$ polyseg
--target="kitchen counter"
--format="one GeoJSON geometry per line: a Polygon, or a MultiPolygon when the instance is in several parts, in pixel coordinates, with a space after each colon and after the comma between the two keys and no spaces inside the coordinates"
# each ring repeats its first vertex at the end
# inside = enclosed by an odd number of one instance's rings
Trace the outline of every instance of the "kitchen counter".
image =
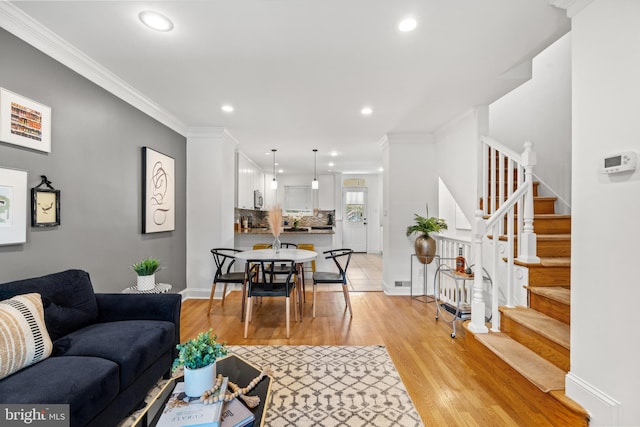
{"type": "MultiPolygon", "coordinates": [[[[296,230],[283,230],[280,235],[297,235],[320,234],[335,234],[335,231],[333,229],[329,230],[323,229],[308,229],[310,230],[302,229],[296,230]]],[[[235,232],[236,235],[251,234],[262,234],[273,235],[269,229],[257,228],[251,228],[249,229],[244,229],[235,232]]]]}

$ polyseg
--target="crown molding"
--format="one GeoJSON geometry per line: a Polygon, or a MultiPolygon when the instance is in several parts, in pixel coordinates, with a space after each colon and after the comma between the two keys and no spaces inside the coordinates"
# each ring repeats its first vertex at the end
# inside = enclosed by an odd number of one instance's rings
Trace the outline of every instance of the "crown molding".
{"type": "Polygon", "coordinates": [[[224,127],[189,127],[186,134],[187,138],[222,138],[222,136],[228,133],[224,127]]]}
{"type": "Polygon", "coordinates": [[[569,18],[572,18],[595,0],[549,0],[549,3],[553,6],[566,10],[566,13],[569,18]]]}
{"type": "Polygon", "coordinates": [[[178,133],[185,136],[187,132],[187,126],[176,117],[142,94],[133,87],[50,30],[12,4],[5,1],[0,1],[0,27],[14,35],[92,82],[178,133]]]}

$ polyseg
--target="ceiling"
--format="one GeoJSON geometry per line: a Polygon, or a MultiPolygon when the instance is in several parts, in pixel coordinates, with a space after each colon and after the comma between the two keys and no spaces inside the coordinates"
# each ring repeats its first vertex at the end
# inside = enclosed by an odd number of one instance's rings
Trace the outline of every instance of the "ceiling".
{"type": "Polygon", "coordinates": [[[181,1],[22,1],[11,3],[119,78],[180,123],[182,130],[197,127],[224,127],[238,142],[238,148],[269,172],[272,166],[271,148],[277,149],[277,160],[284,173],[311,173],[313,169],[313,148],[318,148],[318,172],[372,173],[382,166],[381,138],[388,133],[430,133],[473,106],[488,104],[524,81],[521,74],[509,71],[522,69],[532,57],[569,30],[570,22],[564,11],[548,4],[548,0],[229,0],[181,1]],[[172,32],[156,32],[142,25],[137,16],[143,10],[155,10],[170,18],[175,26],[172,32]],[[415,31],[404,33],[397,30],[399,20],[411,15],[419,22],[415,31]],[[374,113],[364,117],[360,112],[364,106],[370,106],[374,113]],[[231,104],[235,110],[230,114],[220,110],[222,105],[231,104]]]}

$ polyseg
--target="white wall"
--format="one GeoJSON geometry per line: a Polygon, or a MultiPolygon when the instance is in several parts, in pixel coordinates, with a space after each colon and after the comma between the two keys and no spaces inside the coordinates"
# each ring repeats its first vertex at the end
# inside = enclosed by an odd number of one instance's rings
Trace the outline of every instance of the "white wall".
{"type": "MultiPolygon", "coordinates": [[[[215,265],[209,249],[217,247],[234,248],[234,234],[233,230],[234,210],[235,154],[236,142],[223,128],[203,128],[190,130],[187,140],[187,295],[192,296],[208,297],[215,272],[215,265]]],[[[218,296],[222,295],[221,287],[218,296]]]]}
{"type": "MultiPolygon", "coordinates": [[[[489,122],[490,136],[519,153],[524,150],[524,142],[531,141],[537,154],[538,163],[533,172],[542,184],[546,184],[569,205],[571,201],[571,34],[567,34],[536,56],[532,62],[533,73],[531,79],[490,105],[489,110],[489,122]]],[[[562,213],[568,211],[568,206],[557,204],[562,213]]],[[[542,185],[540,191],[544,194],[542,185]]]]}
{"type": "MultiPolygon", "coordinates": [[[[468,221],[473,221],[474,213],[479,207],[478,190],[478,152],[480,135],[487,130],[487,107],[477,107],[461,115],[439,129],[434,134],[437,158],[437,172],[451,194],[461,209],[468,221]]],[[[455,208],[451,218],[448,212],[442,212],[448,216],[442,216],[450,227],[454,227],[449,233],[455,234],[455,208]]]]}
{"type": "Polygon", "coordinates": [[[427,202],[429,206],[429,215],[438,216],[438,180],[436,151],[432,136],[428,134],[389,134],[382,142],[384,174],[383,172],[383,283],[384,291],[389,294],[409,294],[409,287],[394,287],[395,281],[410,281],[410,256],[414,252],[412,243],[406,238],[406,228],[413,223],[415,214],[425,215],[427,202]]]}
{"type": "Polygon", "coordinates": [[[573,85],[573,138],[572,187],[573,197],[572,232],[571,371],[567,378],[567,394],[587,409],[592,415],[591,426],[640,426],[640,375],[637,302],[640,298],[640,283],[633,267],[637,257],[640,228],[640,172],[612,177],[598,174],[598,166],[605,154],[631,149],[640,153],[640,87],[640,3],[636,0],[595,0],[572,19],[573,85]]]}

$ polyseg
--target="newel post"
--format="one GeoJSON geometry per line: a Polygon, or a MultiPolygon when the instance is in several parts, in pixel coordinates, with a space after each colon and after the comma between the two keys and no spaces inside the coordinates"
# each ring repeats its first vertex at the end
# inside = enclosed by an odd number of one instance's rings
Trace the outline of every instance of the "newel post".
{"type": "Polygon", "coordinates": [[[488,329],[485,324],[485,304],[483,300],[483,272],[482,245],[483,239],[486,234],[486,223],[483,218],[483,210],[476,210],[475,215],[475,222],[473,240],[475,255],[474,278],[473,291],[471,307],[471,321],[467,328],[475,333],[488,333],[488,329]]]}
{"type": "Polygon", "coordinates": [[[529,263],[539,263],[540,259],[537,255],[536,236],[533,225],[534,221],[533,182],[533,168],[537,162],[536,153],[532,150],[533,144],[529,141],[524,144],[525,150],[522,155],[522,165],[525,171],[525,180],[524,184],[527,188],[524,199],[524,208],[523,229],[521,237],[522,242],[520,248],[521,252],[518,256],[518,261],[529,263]]]}

